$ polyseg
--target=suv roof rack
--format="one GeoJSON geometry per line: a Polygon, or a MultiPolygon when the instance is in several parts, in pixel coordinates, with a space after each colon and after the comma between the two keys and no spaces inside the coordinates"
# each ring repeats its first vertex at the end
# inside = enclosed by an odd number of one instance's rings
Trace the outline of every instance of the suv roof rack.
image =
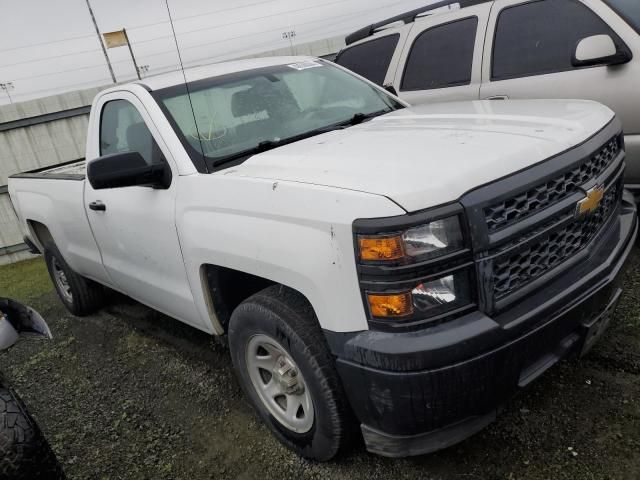
{"type": "Polygon", "coordinates": [[[465,8],[484,3],[490,2],[494,0],[445,0],[404,13],[387,19],[370,25],[356,31],[347,36],[345,40],[347,46],[375,34],[377,30],[385,26],[401,21],[407,24],[414,22],[416,18],[422,14],[438,9],[458,4],[460,8],[465,8]]]}

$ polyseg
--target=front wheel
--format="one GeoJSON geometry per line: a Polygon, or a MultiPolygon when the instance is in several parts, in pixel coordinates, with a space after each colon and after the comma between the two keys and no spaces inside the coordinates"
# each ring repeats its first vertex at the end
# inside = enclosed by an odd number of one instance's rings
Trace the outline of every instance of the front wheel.
{"type": "Polygon", "coordinates": [[[303,457],[320,461],[328,461],[348,446],[354,432],[352,415],[331,355],[312,308],[306,300],[296,292],[280,285],[268,288],[244,301],[233,313],[229,327],[229,344],[234,367],[242,387],[258,414],[282,443],[303,457]]]}

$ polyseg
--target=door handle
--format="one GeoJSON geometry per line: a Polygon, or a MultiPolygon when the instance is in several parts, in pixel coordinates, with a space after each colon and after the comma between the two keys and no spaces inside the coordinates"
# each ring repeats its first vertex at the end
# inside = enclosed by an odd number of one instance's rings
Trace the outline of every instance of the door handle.
{"type": "Polygon", "coordinates": [[[89,204],[89,208],[92,210],[97,211],[106,211],[106,205],[100,201],[94,201],[89,204]]]}
{"type": "Polygon", "coordinates": [[[506,95],[495,95],[497,96],[486,97],[485,100],[507,100],[510,98],[506,95]]]}

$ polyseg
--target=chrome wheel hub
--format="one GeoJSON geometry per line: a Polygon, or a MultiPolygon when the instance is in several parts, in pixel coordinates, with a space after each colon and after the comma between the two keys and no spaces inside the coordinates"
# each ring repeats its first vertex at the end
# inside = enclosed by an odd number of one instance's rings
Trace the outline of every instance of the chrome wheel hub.
{"type": "Polygon", "coordinates": [[[297,368],[293,364],[286,356],[280,356],[276,363],[276,366],[272,372],[272,374],[283,392],[287,395],[300,395],[304,393],[305,388],[304,383],[300,381],[297,368]]]}
{"type": "Polygon", "coordinates": [[[67,301],[72,302],[73,298],[72,291],[65,273],[57,259],[54,257],[52,260],[53,279],[58,289],[61,294],[67,301]]]}
{"type": "Polygon", "coordinates": [[[313,425],[314,417],[313,403],[304,379],[295,362],[290,355],[278,342],[266,335],[260,334],[250,338],[247,344],[246,353],[246,364],[252,384],[262,403],[279,423],[291,430],[298,433],[304,433],[309,431],[313,425]]]}

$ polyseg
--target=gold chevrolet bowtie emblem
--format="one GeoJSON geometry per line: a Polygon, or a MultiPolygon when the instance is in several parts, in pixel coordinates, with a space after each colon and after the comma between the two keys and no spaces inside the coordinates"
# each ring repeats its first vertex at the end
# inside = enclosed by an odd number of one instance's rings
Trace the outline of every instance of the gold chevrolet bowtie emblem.
{"type": "Polygon", "coordinates": [[[578,216],[587,214],[595,212],[599,207],[602,200],[604,196],[604,188],[601,186],[597,186],[587,191],[586,198],[578,202],[576,210],[576,215],[578,216]]]}

